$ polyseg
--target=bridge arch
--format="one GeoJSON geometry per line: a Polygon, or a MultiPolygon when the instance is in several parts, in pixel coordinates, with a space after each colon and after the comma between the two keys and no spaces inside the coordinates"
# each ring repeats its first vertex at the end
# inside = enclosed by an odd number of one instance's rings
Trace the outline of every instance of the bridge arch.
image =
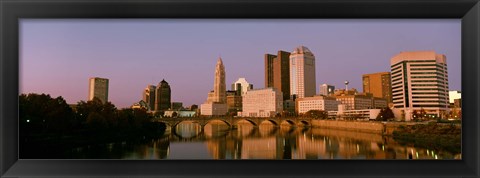
{"type": "Polygon", "coordinates": [[[232,124],[227,121],[223,119],[211,119],[213,120],[209,120],[205,122],[202,126],[203,127],[204,127],[208,124],[215,121],[220,121],[228,125],[229,128],[231,128],[232,124]]]}
{"type": "Polygon", "coordinates": [[[257,126],[260,124],[258,123],[257,123],[250,119],[244,118],[240,119],[239,119],[233,122],[235,123],[232,125],[238,125],[239,122],[246,121],[250,123],[255,126],[257,126]]]}
{"type": "Polygon", "coordinates": [[[309,122],[305,120],[300,120],[298,123],[299,125],[310,126],[310,122],[309,122]]]}
{"type": "Polygon", "coordinates": [[[259,125],[263,123],[267,123],[268,122],[274,124],[276,126],[280,125],[278,124],[280,123],[276,123],[278,122],[272,119],[266,119],[262,121],[259,123],[259,125]]]}
{"type": "Polygon", "coordinates": [[[294,126],[296,125],[295,122],[289,119],[285,119],[287,120],[284,120],[280,123],[283,124],[284,123],[294,126]]]}

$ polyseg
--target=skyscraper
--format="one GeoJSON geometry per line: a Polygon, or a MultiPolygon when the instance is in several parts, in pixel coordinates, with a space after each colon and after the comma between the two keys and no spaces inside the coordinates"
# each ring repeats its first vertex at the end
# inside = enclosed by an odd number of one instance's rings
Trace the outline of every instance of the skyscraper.
{"type": "Polygon", "coordinates": [[[142,94],[143,96],[143,101],[146,102],[149,107],[149,110],[154,110],[155,108],[155,104],[156,90],[156,86],[152,85],[148,85],[144,90],[142,94]]]}
{"type": "Polygon", "coordinates": [[[109,83],[109,79],[96,77],[94,77],[89,79],[89,91],[88,100],[93,100],[95,97],[99,99],[104,103],[108,101],[108,95],[109,83]]]}
{"type": "Polygon", "coordinates": [[[213,91],[209,92],[208,95],[207,101],[203,104],[201,106],[201,115],[225,115],[227,112],[226,91],[225,72],[225,68],[223,64],[223,62],[221,58],[219,58],[216,65],[215,69],[214,86],[213,91]]]}
{"type": "Polygon", "coordinates": [[[222,103],[226,103],[226,89],[225,74],[225,70],[222,59],[220,58],[219,58],[216,65],[215,72],[214,82],[213,97],[212,101],[215,102],[222,103]]]}
{"type": "Polygon", "coordinates": [[[330,85],[326,84],[322,84],[321,86],[320,84],[320,89],[319,94],[322,95],[326,96],[333,95],[335,91],[335,86],[330,85]]]}
{"type": "Polygon", "coordinates": [[[315,66],[315,57],[311,51],[307,47],[299,46],[291,53],[290,58],[290,95],[294,95],[298,98],[314,96],[316,91],[315,66]]]}
{"type": "Polygon", "coordinates": [[[171,89],[168,83],[164,80],[162,80],[158,85],[156,88],[155,97],[155,111],[162,111],[167,110],[170,108],[171,104],[171,89]]]}
{"type": "Polygon", "coordinates": [[[443,111],[448,109],[449,96],[448,79],[446,59],[446,56],[442,54],[438,54],[433,51],[414,51],[412,52],[402,52],[391,58],[392,92],[394,107],[400,109],[404,112],[406,121],[411,119],[413,111],[425,110],[427,114],[433,114],[437,116],[443,111]]]}
{"type": "Polygon", "coordinates": [[[378,72],[380,73],[365,74],[362,76],[363,86],[363,93],[371,93],[375,97],[383,98],[387,99],[387,102],[390,103],[392,102],[392,95],[391,80],[391,76],[390,72],[378,72]]]}
{"type": "Polygon", "coordinates": [[[290,73],[289,75],[290,69],[289,60],[290,54],[289,52],[281,51],[281,50],[277,52],[277,55],[269,54],[265,54],[265,88],[273,87],[277,89],[283,93],[283,99],[286,100],[290,98],[290,73]]]}

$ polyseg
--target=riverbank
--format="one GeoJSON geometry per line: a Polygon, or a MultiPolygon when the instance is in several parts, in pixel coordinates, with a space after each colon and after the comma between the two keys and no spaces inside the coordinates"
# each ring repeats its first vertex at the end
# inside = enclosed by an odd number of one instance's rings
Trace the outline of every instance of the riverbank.
{"type": "Polygon", "coordinates": [[[86,130],[81,130],[66,134],[33,134],[20,137],[20,154],[22,158],[35,159],[53,159],[62,158],[64,152],[75,148],[79,147],[109,143],[128,140],[138,140],[150,138],[157,138],[164,135],[165,129],[165,125],[161,123],[152,123],[152,124],[141,129],[121,130],[102,130],[98,131],[86,130]]]}
{"type": "Polygon", "coordinates": [[[385,130],[385,124],[384,124],[380,122],[374,122],[368,121],[370,122],[360,121],[347,121],[327,120],[312,120],[311,126],[314,127],[325,128],[329,128],[343,130],[362,132],[381,134],[384,134],[385,130]]]}
{"type": "Polygon", "coordinates": [[[432,123],[427,124],[409,125],[399,126],[393,133],[393,138],[401,144],[421,147],[425,147],[432,148],[436,150],[445,150],[454,153],[461,153],[461,127],[458,125],[450,124],[432,123]]]}

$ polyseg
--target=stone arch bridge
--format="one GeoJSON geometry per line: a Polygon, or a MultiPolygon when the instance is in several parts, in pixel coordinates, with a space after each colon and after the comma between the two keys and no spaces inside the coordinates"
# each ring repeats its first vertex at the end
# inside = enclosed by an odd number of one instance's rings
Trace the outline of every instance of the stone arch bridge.
{"type": "Polygon", "coordinates": [[[306,118],[294,117],[296,118],[268,117],[263,118],[259,117],[258,118],[242,117],[193,117],[189,118],[188,116],[184,118],[158,118],[152,119],[152,122],[161,122],[172,128],[174,128],[180,123],[188,121],[189,122],[198,123],[202,128],[209,123],[213,121],[220,121],[226,124],[231,128],[235,128],[239,122],[249,122],[254,126],[258,126],[264,122],[268,122],[278,126],[282,124],[288,124],[294,126],[310,126],[312,122],[313,118],[306,118]]]}

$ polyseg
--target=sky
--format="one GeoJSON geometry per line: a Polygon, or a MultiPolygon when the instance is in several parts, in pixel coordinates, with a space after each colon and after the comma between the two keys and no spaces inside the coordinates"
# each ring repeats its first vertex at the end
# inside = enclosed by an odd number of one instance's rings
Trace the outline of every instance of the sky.
{"type": "Polygon", "coordinates": [[[220,56],[225,64],[227,91],[238,78],[243,77],[257,89],[264,88],[264,53],[276,54],[278,50],[293,51],[295,47],[303,45],[310,49],[316,58],[316,92],[319,93],[319,85],[325,83],[344,89],[344,80],[350,81],[349,87],[362,91],[362,74],[390,71],[390,59],[402,51],[434,50],[436,53],[445,54],[447,58],[450,90],[461,90],[461,19],[289,19],[20,19],[20,93],[45,93],[55,97],[62,96],[69,104],[75,104],[81,100],[86,101],[88,96],[88,78],[93,77],[109,78],[109,100],[119,108],[125,108],[142,99],[142,92],[148,84],[157,85],[163,79],[169,83],[172,91],[172,102],[183,102],[183,106],[199,105],[206,101],[208,92],[213,89],[215,65],[220,56]]]}

